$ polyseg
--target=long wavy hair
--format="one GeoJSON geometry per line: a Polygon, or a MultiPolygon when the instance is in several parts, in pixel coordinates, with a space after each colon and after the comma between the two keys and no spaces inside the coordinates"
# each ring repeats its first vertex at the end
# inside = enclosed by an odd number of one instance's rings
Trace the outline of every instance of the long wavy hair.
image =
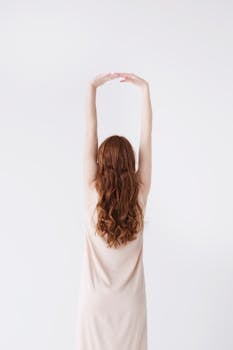
{"type": "Polygon", "coordinates": [[[141,180],[138,172],[135,171],[135,154],[132,146],[128,139],[123,136],[113,135],[104,140],[99,146],[97,154],[97,171],[94,184],[98,194],[98,201],[96,205],[97,217],[96,232],[107,241],[107,246],[116,248],[122,245],[126,245],[130,241],[135,240],[143,230],[144,226],[144,213],[138,201],[139,186],[141,185],[141,180]]]}

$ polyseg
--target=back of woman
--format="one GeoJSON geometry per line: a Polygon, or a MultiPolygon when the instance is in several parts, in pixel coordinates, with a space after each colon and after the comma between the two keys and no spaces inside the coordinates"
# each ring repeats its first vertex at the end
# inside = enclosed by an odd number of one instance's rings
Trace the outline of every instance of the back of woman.
{"type": "Polygon", "coordinates": [[[143,161],[144,141],[139,152],[139,167],[137,172],[135,168],[135,160],[133,148],[130,143],[124,136],[112,135],[103,141],[96,152],[96,166],[85,163],[84,169],[87,176],[92,170],[94,175],[88,182],[85,177],[85,217],[84,250],[78,308],[78,313],[76,333],[76,344],[78,350],[147,350],[147,309],[143,259],[144,220],[148,191],[146,185],[150,182],[143,181],[145,163],[143,161]]]}
{"type": "Polygon", "coordinates": [[[97,350],[110,349],[112,350],[147,349],[147,315],[146,296],[144,276],[143,255],[143,232],[141,232],[135,240],[129,242],[124,246],[116,248],[111,248],[107,247],[106,241],[95,232],[96,215],[92,215],[94,205],[86,209],[86,226],[84,241],[85,245],[79,303],[79,322],[77,340],[79,345],[78,349],[89,350],[93,349],[97,350]]]}

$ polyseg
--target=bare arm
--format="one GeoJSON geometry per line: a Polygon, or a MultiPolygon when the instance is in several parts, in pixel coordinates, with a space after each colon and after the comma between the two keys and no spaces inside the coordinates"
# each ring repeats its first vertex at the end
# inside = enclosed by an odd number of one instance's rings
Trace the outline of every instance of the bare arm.
{"type": "Polygon", "coordinates": [[[142,182],[142,194],[145,203],[147,201],[147,197],[150,189],[151,184],[152,162],[152,108],[151,104],[149,84],[145,83],[141,88],[142,94],[142,110],[141,121],[140,138],[139,153],[138,168],[138,172],[141,178],[142,182]]]}
{"type": "Polygon", "coordinates": [[[92,79],[88,85],[87,89],[86,102],[86,109],[85,113],[86,121],[85,140],[84,142],[83,167],[84,185],[86,189],[89,188],[95,178],[97,169],[97,158],[98,146],[97,123],[97,117],[96,100],[97,88],[105,83],[110,80],[118,77],[118,74],[109,73],[107,74],[99,74],[92,79]]]}
{"type": "Polygon", "coordinates": [[[89,186],[92,182],[95,176],[97,168],[97,158],[96,160],[98,147],[97,122],[96,101],[96,87],[89,83],[87,90],[86,103],[86,128],[85,132],[84,151],[83,168],[84,174],[84,185],[89,186]]]}
{"type": "Polygon", "coordinates": [[[140,143],[139,150],[138,169],[137,171],[141,179],[142,183],[140,190],[140,194],[142,194],[144,204],[146,204],[148,195],[150,188],[151,184],[152,162],[152,109],[150,97],[150,91],[148,82],[142,78],[132,73],[118,73],[119,77],[123,78],[120,82],[129,82],[137,86],[141,89],[142,95],[142,113],[141,122],[140,143]]]}

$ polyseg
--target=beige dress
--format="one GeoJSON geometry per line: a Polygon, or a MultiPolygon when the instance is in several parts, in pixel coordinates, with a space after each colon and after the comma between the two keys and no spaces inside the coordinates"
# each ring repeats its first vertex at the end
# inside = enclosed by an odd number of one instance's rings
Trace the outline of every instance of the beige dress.
{"type": "MultiPolygon", "coordinates": [[[[96,213],[92,217],[94,207],[96,203],[97,196],[93,193],[90,197],[86,211],[85,247],[82,268],[81,281],[79,293],[78,314],[76,325],[76,350],[147,350],[147,312],[143,257],[143,234],[139,234],[138,238],[117,249],[111,248],[107,248],[107,244],[102,237],[95,233],[94,223],[96,219],[96,213]]],[[[144,213],[145,209],[143,205],[144,213]]]]}

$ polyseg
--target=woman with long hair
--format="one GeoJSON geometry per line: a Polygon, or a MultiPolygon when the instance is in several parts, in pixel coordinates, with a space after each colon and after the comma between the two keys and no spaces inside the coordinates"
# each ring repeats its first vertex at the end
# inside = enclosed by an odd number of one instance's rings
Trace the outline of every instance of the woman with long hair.
{"type": "Polygon", "coordinates": [[[134,74],[126,73],[98,74],[88,85],[86,119],[86,125],[83,172],[85,195],[85,247],[79,298],[76,340],[78,350],[147,350],[147,309],[143,259],[143,239],[145,210],[151,183],[152,159],[152,111],[149,86],[147,81],[134,74]],[[128,82],[140,88],[142,96],[142,108],[140,142],[137,171],[135,164],[135,152],[130,142],[126,137],[118,135],[110,135],[98,146],[97,128],[96,93],[97,88],[109,81],[120,77],[120,82],[128,82]]]}

